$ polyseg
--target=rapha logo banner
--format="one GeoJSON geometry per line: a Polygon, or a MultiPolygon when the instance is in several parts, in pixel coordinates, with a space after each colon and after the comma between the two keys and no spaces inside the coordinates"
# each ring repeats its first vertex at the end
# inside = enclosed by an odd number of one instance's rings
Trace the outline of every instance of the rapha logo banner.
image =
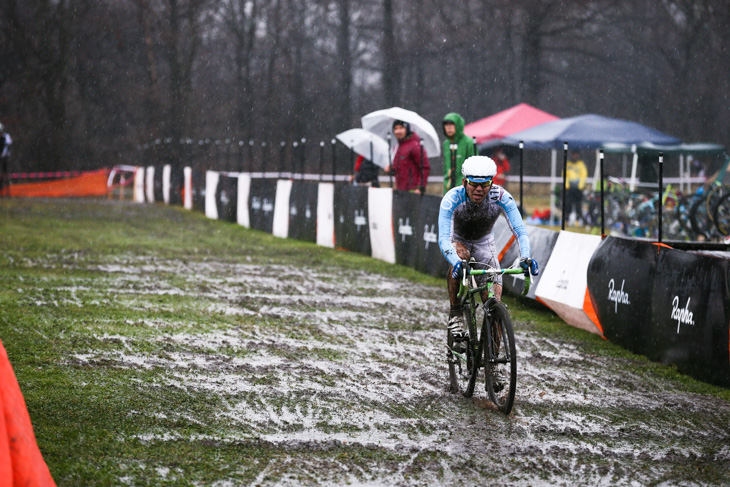
{"type": "Polygon", "coordinates": [[[689,311],[690,298],[688,297],[686,304],[684,308],[680,308],[680,301],[678,296],[674,296],[672,303],[672,308],[671,319],[677,321],[677,333],[679,333],[682,324],[691,325],[693,326],[694,324],[693,312],[689,311]]]}
{"type": "Polygon", "coordinates": [[[625,280],[622,280],[621,289],[616,291],[614,279],[610,279],[608,286],[609,291],[608,294],[608,300],[614,302],[615,308],[615,313],[617,313],[617,308],[619,303],[622,304],[630,305],[629,294],[624,292],[624,288],[625,280]]]}

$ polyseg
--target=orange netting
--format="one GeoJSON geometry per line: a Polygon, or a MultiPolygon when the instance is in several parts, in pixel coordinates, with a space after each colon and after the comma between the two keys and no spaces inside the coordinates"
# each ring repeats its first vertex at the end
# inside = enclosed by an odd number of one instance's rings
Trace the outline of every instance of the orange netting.
{"type": "Polygon", "coordinates": [[[0,487],[54,487],[55,483],[37,445],[31,422],[23,396],[4,347],[0,341],[0,487]]]}
{"type": "Polygon", "coordinates": [[[14,184],[10,185],[10,196],[19,197],[73,197],[96,196],[103,196],[107,194],[107,186],[108,168],[96,171],[89,172],[79,176],[58,180],[42,182],[14,184]]]}

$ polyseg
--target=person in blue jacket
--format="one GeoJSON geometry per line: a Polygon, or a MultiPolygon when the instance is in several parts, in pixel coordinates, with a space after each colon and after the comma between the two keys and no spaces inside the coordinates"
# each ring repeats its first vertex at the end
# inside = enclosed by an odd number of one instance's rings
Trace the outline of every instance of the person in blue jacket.
{"type": "MultiPolygon", "coordinates": [[[[450,309],[448,328],[457,343],[465,341],[466,333],[464,327],[462,310],[457,297],[462,270],[463,262],[472,257],[478,262],[483,262],[494,268],[500,269],[497,251],[494,242],[493,227],[500,214],[504,214],[520,248],[520,266],[526,271],[536,273],[537,263],[530,260],[530,244],[527,231],[512,195],[503,188],[493,183],[493,179],[497,173],[497,166],[491,158],[484,156],[471,156],[465,160],[462,166],[462,184],[448,191],[441,200],[438,222],[439,235],[438,242],[442,253],[451,266],[447,275],[450,309]]],[[[502,276],[497,276],[494,287],[496,300],[501,300],[502,290],[502,276]]],[[[486,292],[481,299],[486,303],[486,292]]],[[[482,275],[480,285],[486,277],[482,275]]]]}

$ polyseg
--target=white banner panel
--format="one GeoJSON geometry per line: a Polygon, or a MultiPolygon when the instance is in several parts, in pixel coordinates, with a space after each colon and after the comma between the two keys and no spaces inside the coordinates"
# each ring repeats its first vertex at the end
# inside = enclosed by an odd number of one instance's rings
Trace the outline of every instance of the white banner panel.
{"type": "Polygon", "coordinates": [[[239,174],[238,179],[238,188],[237,211],[237,223],[242,226],[250,229],[250,219],[248,202],[251,182],[251,178],[249,174],[239,174]]]}
{"type": "Polygon", "coordinates": [[[165,204],[170,205],[170,189],[171,167],[169,164],[163,165],[162,184],[163,200],[165,204]]]}
{"type": "Polygon", "coordinates": [[[155,202],[154,193],[154,176],[155,170],[154,166],[148,166],[145,173],[145,186],[146,200],[149,202],[155,202]]]}
{"type": "Polygon", "coordinates": [[[218,219],[218,214],[216,198],[216,193],[220,175],[215,171],[206,171],[206,183],[205,206],[205,215],[211,219],[218,219]]]}
{"type": "Polygon", "coordinates": [[[145,203],[145,196],[144,192],[145,184],[145,167],[137,167],[135,171],[134,180],[134,201],[138,203],[145,203]]]}
{"type": "Polygon", "coordinates": [[[368,211],[369,229],[372,253],[372,257],[391,263],[395,263],[395,246],[392,216],[392,210],[393,192],[392,188],[375,188],[371,187],[368,191],[368,211]]]}
{"type": "Polygon", "coordinates": [[[601,236],[574,233],[565,231],[561,231],[545,268],[541,271],[541,275],[535,291],[536,297],[550,308],[569,324],[600,334],[599,330],[586,312],[595,315],[591,307],[586,310],[587,288],[587,269],[592,256],[601,241],[601,236]]]}
{"type": "Polygon", "coordinates": [[[289,179],[284,180],[278,180],[277,183],[273,221],[272,235],[282,238],[288,238],[289,220],[289,203],[293,180],[289,179]]]}
{"type": "Polygon", "coordinates": [[[316,243],[319,245],[334,248],[335,242],[334,213],[334,183],[319,183],[318,188],[317,215],[317,225],[316,243]]]}
{"type": "Polygon", "coordinates": [[[185,209],[189,210],[193,210],[193,201],[192,178],[192,169],[189,167],[184,167],[184,178],[183,201],[183,205],[185,209]]]}

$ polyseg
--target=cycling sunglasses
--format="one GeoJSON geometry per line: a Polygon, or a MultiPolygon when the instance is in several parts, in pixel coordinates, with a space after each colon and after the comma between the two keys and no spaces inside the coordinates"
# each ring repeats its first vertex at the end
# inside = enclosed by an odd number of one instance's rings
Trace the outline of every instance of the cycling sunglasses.
{"type": "MultiPolygon", "coordinates": [[[[467,177],[467,182],[471,187],[475,188],[480,186],[484,188],[488,188],[492,186],[492,182],[491,178],[487,180],[483,181],[474,181],[468,178],[467,177]]],[[[484,179],[482,178],[477,178],[480,179],[484,179]]]]}

